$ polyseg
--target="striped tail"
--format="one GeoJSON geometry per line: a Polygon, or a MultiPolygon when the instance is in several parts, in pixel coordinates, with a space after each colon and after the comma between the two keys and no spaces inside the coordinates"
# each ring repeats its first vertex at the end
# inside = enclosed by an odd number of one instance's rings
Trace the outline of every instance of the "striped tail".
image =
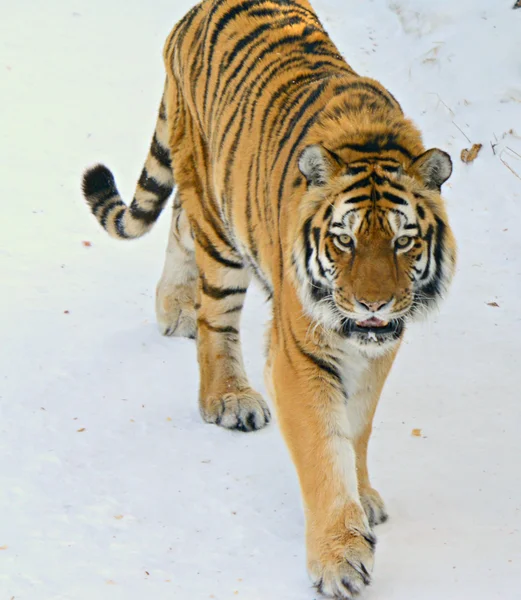
{"type": "Polygon", "coordinates": [[[164,100],[162,101],[151,146],[142,172],[138,182],[133,200],[129,207],[123,202],[117,189],[114,177],[111,171],[103,165],[97,165],[87,170],[83,177],[83,194],[92,212],[102,226],[111,236],[120,239],[128,239],[140,237],[150,230],[162,211],[174,187],[169,146],[169,135],[164,100]]]}

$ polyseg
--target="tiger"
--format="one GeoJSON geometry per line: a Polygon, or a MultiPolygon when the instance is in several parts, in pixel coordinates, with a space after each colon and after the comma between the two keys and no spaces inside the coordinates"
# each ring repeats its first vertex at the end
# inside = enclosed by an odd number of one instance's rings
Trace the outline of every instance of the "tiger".
{"type": "Polygon", "coordinates": [[[384,502],[371,483],[366,459],[377,403],[409,322],[432,313],[447,292],[456,268],[456,244],[440,189],[453,172],[450,155],[438,148],[425,149],[419,129],[404,114],[396,98],[378,81],[358,75],[339,53],[308,0],[202,0],[173,28],[164,45],[165,84],[151,145],[131,205],[124,204],[111,171],[102,164],[85,171],[82,192],[94,216],[110,235],[119,239],[135,239],[150,231],[176,187],[164,268],[156,290],[156,318],[163,335],[195,338],[200,372],[199,405],[203,421],[245,432],[262,429],[272,418],[267,402],[248,382],[241,351],[240,321],[245,295],[252,278],[265,292],[270,305],[265,374],[266,386],[276,408],[276,417],[298,475],[305,514],[307,570],[319,594],[339,599],[353,599],[371,583],[376,541],[374,527],[388,518],[384,502]]]}

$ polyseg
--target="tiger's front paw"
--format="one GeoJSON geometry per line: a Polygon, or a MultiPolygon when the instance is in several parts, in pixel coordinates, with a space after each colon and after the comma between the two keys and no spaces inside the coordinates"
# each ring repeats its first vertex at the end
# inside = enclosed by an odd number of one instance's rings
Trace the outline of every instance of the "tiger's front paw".
{"type": "Polygon", "coordinates": [[[373,488],[360,489],[360,499],[368,520],[371,527],[378,525],[387,521],[388,519],[388,515],[386,511],[385,505],[379,493],[373,488]]]}
{"type": "Polygon", "coordinates": [[[211,396],[200,401],[200,409],[204,420],[209,423],[213,423],[225,428],[232,429],[236,429],[245,432],[261,429],[269,423],[271,419],[271,414],[268,406],[260,394],[251,389],[226,394],[211,396]]]}
{"type": "Polygon", "coordinates": [[[346,523],[341,521],[338,528],[330,530],[324,537],[311,540],[308,544],[308,570],[312,581],[317,590],[326,597],[345,600],[351,600],[357,597],[371,581],[371,572],[373,567],[376,538],[364,520],[355,524],[346,523]]]}

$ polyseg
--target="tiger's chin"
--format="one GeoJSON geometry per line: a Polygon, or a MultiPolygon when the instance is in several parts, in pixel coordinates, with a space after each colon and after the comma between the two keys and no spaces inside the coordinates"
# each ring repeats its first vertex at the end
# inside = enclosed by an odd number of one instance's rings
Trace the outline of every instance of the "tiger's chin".
{"type": "Polygon", "coordinates": [[[347,319],[343,322],[339,333],[345,338],[347,342],[354,346],[363,354],[369,357],[377,357],[390,351],[398,344],[402,337],[405,327],[405,322],[404,318],[400,318],[384,322],[373,319],[367,321],[359,322],[352,319],[347,319]]]}

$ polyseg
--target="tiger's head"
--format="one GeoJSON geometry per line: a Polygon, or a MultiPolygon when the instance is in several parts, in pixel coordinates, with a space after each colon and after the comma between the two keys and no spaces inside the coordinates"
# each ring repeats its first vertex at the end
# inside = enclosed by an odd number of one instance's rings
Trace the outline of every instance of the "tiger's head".
{"type": "Polygon", "coordinates": [[[346,162],[319,144],[314,144],[305,148],[299,158],[299,168],[308,185],[302,201],[292,258],[301,298],[305,309],[315,321],[335,330],[369,354],[378,354],[392,347],[400,338],[406,324],[411,318],[424,316],[436,306],[446,290],[455,270],[456,248],[440,194],[441,186],[451,175],[452,165],[449,155],[438,149],[428,150],[406,165],[391,156],[382,155],[346,162]]]}

